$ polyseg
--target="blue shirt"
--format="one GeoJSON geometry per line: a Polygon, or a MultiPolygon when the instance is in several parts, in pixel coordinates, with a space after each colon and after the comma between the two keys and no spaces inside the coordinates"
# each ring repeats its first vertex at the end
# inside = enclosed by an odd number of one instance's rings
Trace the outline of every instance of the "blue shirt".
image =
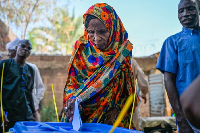
{"type": "Polygon", "coordinates": [[[183,28],[181,32],[178,33],[167,38],[163,44],[156,67],[158,69],[163,73],[164,71],[176,74],[176,86],[179,96],[184,92],[184,91],[198,75],[199,74],[200,64],[200,31],[198,30],[192,30],[184,28],[183,28]]]}

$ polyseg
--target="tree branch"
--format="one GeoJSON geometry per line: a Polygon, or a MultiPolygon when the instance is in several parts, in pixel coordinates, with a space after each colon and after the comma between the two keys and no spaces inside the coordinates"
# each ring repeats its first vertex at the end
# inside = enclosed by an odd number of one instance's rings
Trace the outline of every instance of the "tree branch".
{"type": "Polygon", "coordinates": [[[26,34],[28,25],[29,25],[30,20],[35,9],[36,8],[39,1],[40,0],[36,0],[36,3],[35,3],[31,12],[29,15],[27,21],[26,19],[26,23],[24,33],[23,39],[25,39],[26,34]]]}

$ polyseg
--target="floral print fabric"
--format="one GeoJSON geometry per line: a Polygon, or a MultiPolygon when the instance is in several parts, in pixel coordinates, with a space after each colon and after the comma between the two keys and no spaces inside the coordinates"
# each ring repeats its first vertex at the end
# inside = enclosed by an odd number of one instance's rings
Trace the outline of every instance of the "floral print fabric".
{"type": "MultiPolygon", "coordinates": [[[[84,31],[84,35],[79,38],[76,42],[73,50],[68,69],[69,74],[67,78],[66,85],[64,91],[64,97],[63,103],[64,107],[66,102],[70,97],[72,99],[77,97],[81,99],[83,108],[82,118],[83,122],[94,123],[100,122],[103,115],[109,110],[114,107],[118,107],[121,111],[128,96],[135,93],[134,80],[134,76],[131,67],[131,55],[133,47],[131,43],[128,39],[128,34],[125,29],[120,19],[113,8],[107,4],[103,3],[99,3],[90,7],[84,15],[83,17],[85,22],[87,15],[92,15],[96,17],[103,22],[106,27],[110,33],[109,43],[108,47],[105,51],[101,51],[95,47],[93,43],[88,37],[86,29],[84,31]]],[[[130,112],[128,111],[126,115],[119,126],[128,128],[130,116],[130,112]]],[[[62,121],[66,121],[65,115],[63,112],[62,121]]],[[[137,105],[137,98],[134,104],[137,105]]]]}

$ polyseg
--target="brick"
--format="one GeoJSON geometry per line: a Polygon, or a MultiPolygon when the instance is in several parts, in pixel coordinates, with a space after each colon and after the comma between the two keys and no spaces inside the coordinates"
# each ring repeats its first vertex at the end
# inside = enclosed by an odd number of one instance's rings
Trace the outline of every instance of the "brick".
{"type": "Polygon", "coordinates": [[[28,63],[30,61],[31,62],[32,61],[36,62],[40,60],[40,56],[29,56],[27,59],[28,63]]]}
{"type": "Polygon", "coordinates": [[[60,113],[63,108],[63,106],[61,107],[57,107],[58,109],[58,113],[60,113]]]}
{"type": "Polygon", "coordinates": [[[59,101],[63,99],[63,92],[55,92],[55,95],[56,101],[59,101]]]}
{"type": "MultiPolygon", "coordinates": [[[[54,92],[55,94],[56,101],[60,102],[61,101],[62,102],[63,97],[63,93],[59,92],[58,94],[58,92],[54,92]]],[[[53,93],[51,92],[47,92],[47,97],[46,95],[45,99],[52,99],[53,101],[53,93]]]]}
{"type": "Polygon", "coordinates": [[[47,83],[46,82],[47,77],[43,76],[41,76],[43,83],[47,83]]]}
{"type": "Polygon", "coordinates": [[[53,71],[55,72],[55,76],[62,76],[67,77],[67,69],[62,69],[64,70],[57,70],[53,71]]]}
{"type": "Polygon", "coordinates": [[[64,62],[68,63],[70,60],[70,56],[55,56],[55,60],[59,62],[64,62]]]}
{"type": "Polygon", "coordinates": [[[55,56],[40,56],[40,60],[43,61],[53,61],[55,56]]]}
{"type": "Polygon", "coordinates": [[[42,77],[45,76],[54,76],[54,71],[51,69],[40,69],[40,73],[42,77]]]}
{"type": "Polygon", "coordinates": [[[55,86],[56,91],[63,92],[65,87],[65,84],[61,85],[61,84],[55,86]]]}
{"type": "Polygon", "coordinates": [[[53,99],[53,97],[52,92],[46,92],[45,100],[46,99],[53,99]]]}
{"type": "Polygon", "coordinates": [[[48,78],[47,81],[48,84],[54,84],[61,83],[61,78],[56,77],[54,78],[48,78]]]}
{"type": "Polygon", "coordinates": [[[48,93],[52,93],[52,85],[51,84],[47,84],[46,92],[48,93]]]}
{"type": "Polygon", "coordinates": [[[57,112],[61,112],[60,111],[63,106],[63,102],[56,102],[58,110],[60,110],[57,112]]]}
{"type": "MultiPolygon", "coordinates": [[[[54,88],[55,93],[56,92],[63,93],[65,85],[63,84],[53,84],[54,88]]],[[[47,88],[46,91],[51,92],[52,92],[52,84],[47,84],[47,88]]]]}
{"type": "Polygon", "coordinates": [[[64,78],[63,79],[62,83],[66,84],[67,78],[68,77],[64,78]]]}

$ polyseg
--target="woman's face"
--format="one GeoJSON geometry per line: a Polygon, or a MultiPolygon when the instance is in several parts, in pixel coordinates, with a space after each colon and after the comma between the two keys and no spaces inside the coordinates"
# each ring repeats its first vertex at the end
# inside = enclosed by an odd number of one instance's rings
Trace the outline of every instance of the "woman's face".
{"type": "Polygon", "coordinates": [[[103,51],[104,50],[108,47],[108,42],[110,34],[109,32],[103,23],[97,18],[93,19],[92,18],[88,24],[87,30],[88,34],[88,35],[90,39],[98,49],[103,51]]]}

